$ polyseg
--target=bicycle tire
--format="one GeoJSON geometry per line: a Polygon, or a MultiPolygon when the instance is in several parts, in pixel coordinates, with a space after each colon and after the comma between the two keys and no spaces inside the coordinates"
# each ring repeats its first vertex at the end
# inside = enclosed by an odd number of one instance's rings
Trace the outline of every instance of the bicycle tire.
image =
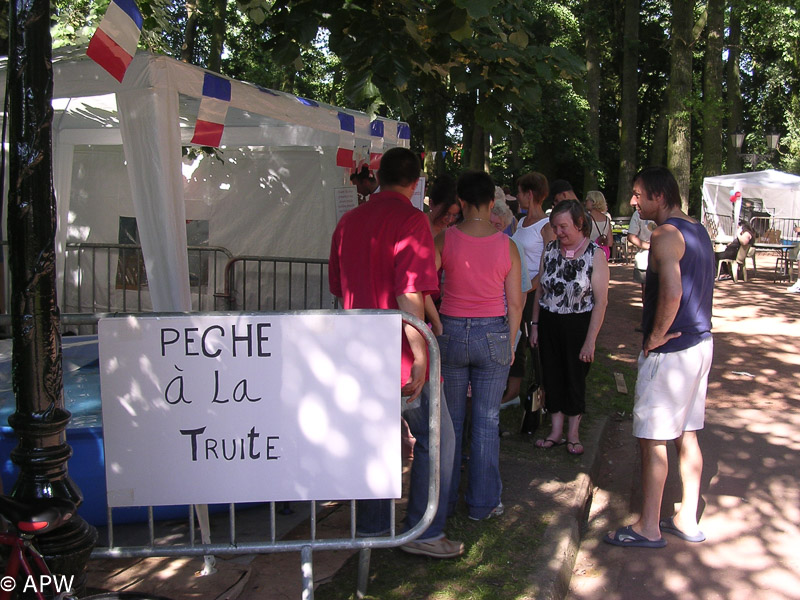
{"type": "Polygon", "coordinates": [[[171,600],[169,598],[152,594],[139,592],[105,592],[82,597],[78,600],[171,600]]]}

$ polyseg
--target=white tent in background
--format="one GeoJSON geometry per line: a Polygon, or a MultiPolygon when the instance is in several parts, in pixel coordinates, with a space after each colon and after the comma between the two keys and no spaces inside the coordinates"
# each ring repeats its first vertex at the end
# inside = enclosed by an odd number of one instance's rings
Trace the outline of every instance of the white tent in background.
{"type": "MultiPolygon", "coordinates": [[[[232,80],[231,99],[225,122],[220,159],[205,154],[194,160],[182,159],[182,147],[190,145],[202,93],[205,70],[173,59],[144,52],[137,53],[121,84],[86,56],[85,49],[76,49],[53,58],[54,83],[53,106],[54,183],[58,207],[57,253],[59,278],[63,277],[65,242],[118,243],[122,234],[122,220],[135,218],[144,257],[152,308],[158,311],[183,311],[192,309],[187,256],[187,222],[202,222],[209,246],[224,246],[234,254],[327,258],[330,236],[337,220],[333,188],[349,184],[349,170],[335,164],[339,147],[378,154],[391,147],[410,145],[408,124],[323,104],[232,80]]],[[[0,61],[0,85],[5,85],[6,63],[0,61]]]]}
{"type": "Polygon", "coordinates": [[[717,224],[720,233],[730,236],[734,234],[733,227],[738,220],[740,203],[732,201],[736,192],[740,192],[740,198],[760,200],[760,211],[773,217],[787,219],[800,219],[800,176],[773,170],[761,171],[722,175],[704,178],[702,190],[702,214],[704,222],[710,220],[717,224]]]}

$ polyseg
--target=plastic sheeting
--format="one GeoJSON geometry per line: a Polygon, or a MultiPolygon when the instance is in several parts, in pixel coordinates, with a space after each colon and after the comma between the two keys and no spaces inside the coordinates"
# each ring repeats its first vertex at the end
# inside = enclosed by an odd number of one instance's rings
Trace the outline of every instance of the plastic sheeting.
{"type": "MultiPolygon", "coordinates": [[[[407,124],[381,118],[371,121],[365,113],[338,108],[232,80],[232,94],[222,139],[221,162],[208,155],[193,164],[181,159],[181,146],[190,143],[201,95],[205,70],[167,57],[138,52],[121,85],[78,49],[54,58],[54,177],[59,217],[57,236],[59,288],[63,277],[76,278],[81,274],[62,272],[66,241],[118,242],[120,216],[136,216],[154,311],[182,311],[191,309],[186,248],[186,220],[208,219],[209,245],[223,245],[235,254],[274,255],[313,258],[326,258],[330,236],[335,226],[334,187],[349,184],[347,169],[335,166],[339,146],[381,152],[396,145],[409,146],[407,124]]],[[[0,62],[0,85],[5,83],[5,65],[0,62]]]]}
{"type": "MultiPolygon", "coordinates": [[[[731,223],[735,222],[734,215],[737,207],[730,197],[736,192],[741,192],[741,198],[757,198],[762,200],[764,208],[775,217],[800,218],[800,176],[773,170],[760,171],[709,177],[704,178],[702,193],[703,201],[702,210],[703,214],[731,217],[731,223]]],[[[727,235],[733,235],[734,231],[723,231],[727,235]]]]}

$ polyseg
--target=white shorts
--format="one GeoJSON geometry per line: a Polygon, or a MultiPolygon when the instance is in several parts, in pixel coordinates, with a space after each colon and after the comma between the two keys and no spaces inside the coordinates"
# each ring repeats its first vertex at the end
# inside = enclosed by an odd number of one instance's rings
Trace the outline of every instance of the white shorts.
{"type": "Polygon", "coordinates": [[[695,431],[703,428],[708,376],[713,354],[713,338],[707,338],[696,345],[681,351],[670,353],[651,353],[645,358],[643,351],[639,356],[633,416],[633,435],[638,438],[657,440],[672,440],[678,438],[685,431],[695,431]]]}

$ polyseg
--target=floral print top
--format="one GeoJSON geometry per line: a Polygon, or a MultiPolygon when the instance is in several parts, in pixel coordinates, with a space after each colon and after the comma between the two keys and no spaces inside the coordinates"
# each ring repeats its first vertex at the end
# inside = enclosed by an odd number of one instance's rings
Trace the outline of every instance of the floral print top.
{"type": "Polygon", "coordinates": [[[540,281],[542,292],[540,300],[540,306],[550,312],[562,314],[581,313],[592,311],[594,302],[591,280],[593,269],[594,252],[600,247],[593,241],[589,241],[582,254],[572,259],[567,259],[561,254],[558,239],[548,243],[545,249],[543,269],[540,281]]]}

